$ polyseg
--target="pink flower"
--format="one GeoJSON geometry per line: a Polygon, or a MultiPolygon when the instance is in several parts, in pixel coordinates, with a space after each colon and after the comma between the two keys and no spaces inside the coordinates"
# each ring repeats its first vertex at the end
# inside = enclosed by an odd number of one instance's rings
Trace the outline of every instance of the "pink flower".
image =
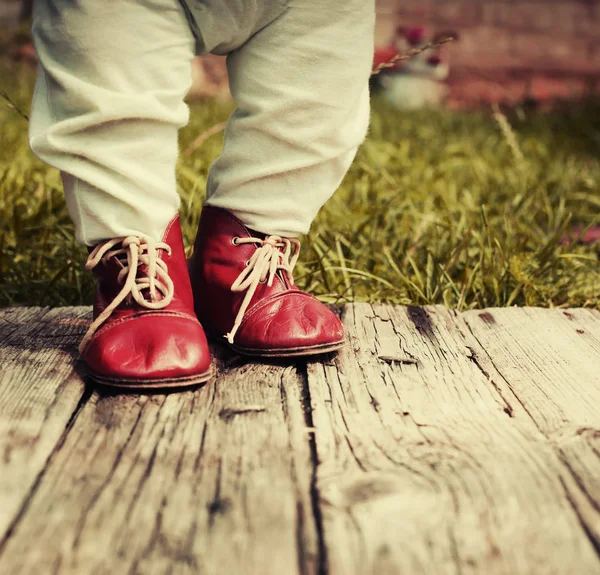
{"type": "Polygon", "coordinates": [[[409,28],[404,31],[404,35],[408,43],[412,46],[416,46],[420,44],[424,41],[425,31],[423,27],[415,27],[413,28],[409,28]]]}

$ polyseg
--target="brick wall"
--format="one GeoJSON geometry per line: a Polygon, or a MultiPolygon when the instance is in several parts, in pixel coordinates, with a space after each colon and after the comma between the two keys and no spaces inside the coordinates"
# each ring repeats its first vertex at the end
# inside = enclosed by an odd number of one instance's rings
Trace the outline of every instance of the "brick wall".
{"type": "MultiPolygon", "coordinates": [[[[600,93],[600,0],[376,0],[378,14],[376,36],[379,46],[390,42],[398,26],[425,26],[433,32],[456,31],[460,38],[448,46],[451,65],[450,83],[452,100],[456,102],[491,101],[520,101],[527,95],[540,100],[580,96],[590,92],[600,93]]],[[[20,0],[0,0],[0,24],[16,24],[20,10],[20,0]]],[[[198,94],[212,94],[215,90],[211,83],[217,84],[204,69],[198,94]]],[[[203,65],[206,69],[207,62],[197,62],[203,65]]]]}
{"type": "Polygon", "coordinates": [[[21,11],[21,0],[0,0],[0,26],[15,26],[18,24],[19,18],[21,11]]]}
{"type": "Polygon", "coordinates": [[[451,81],[454,95],[460,95],[461,90],[484,91],[482,99],[515,100],[527,94],[540,99],[580,95],[591,90],[596,92],[600,77],[600,0],[377,0],[378,17],[376,35],[378,44],[383,45],[390,41],[397,26],[423,26],[434,31],[456,31],[460,38],[450,45],[451,81]]]}

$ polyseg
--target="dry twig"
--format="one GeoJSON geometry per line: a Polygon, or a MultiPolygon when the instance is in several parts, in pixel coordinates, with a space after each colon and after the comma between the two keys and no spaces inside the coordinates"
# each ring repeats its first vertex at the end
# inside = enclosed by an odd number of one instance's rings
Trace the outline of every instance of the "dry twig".
{"type": "Polygon", "coordinates": [[[0,89],[0,96],[6,100],[10,108],[13,109],[26,120],[29,121],[29,117],[26,113],[19,109],[17,105],[16,105],[5,91],[1,88],[0,89]]]}
{"type": "Polygon", "coordinates": [[[420,48],[413,49],[405,54],[395,56],[388,61],[380,64],[372,71],[371,76],[372,77],[377,75],[385,69],[393,67],[397,62],[409,59],[428,50],[437,48],[453,40],[453,37],[447,37],[436,43],[431,42],[420,48]]]}

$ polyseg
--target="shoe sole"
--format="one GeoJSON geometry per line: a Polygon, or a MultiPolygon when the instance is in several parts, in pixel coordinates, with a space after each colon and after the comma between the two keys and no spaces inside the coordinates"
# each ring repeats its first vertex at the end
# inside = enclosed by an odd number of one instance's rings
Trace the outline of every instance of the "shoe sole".
{"type": "Polygon", "coordinates": [[[238,354],[254,357],[276,358],[299,357],[324,354],[337,351],[347,345],[345,340],[337,342],[294,348],[262,350],[264,349],[256,349],[241,347],[223,340],[224,338],[217,339],[210,338],[223,343],[238,354]]]}
{"type": "Polygon", "coordinates": [[[103,386],[126,389],[147,390],[151,390],[173,388],[184,388],[196,386],[205,383],[213,377],[214,373],[212,368],[208,371],[202,374],[191,376],[176,378],[153,379],[147,380],[138,379],[112,378],[97,374],[86,368],[86,372],[89,378],[94,382],[103,386]]]}

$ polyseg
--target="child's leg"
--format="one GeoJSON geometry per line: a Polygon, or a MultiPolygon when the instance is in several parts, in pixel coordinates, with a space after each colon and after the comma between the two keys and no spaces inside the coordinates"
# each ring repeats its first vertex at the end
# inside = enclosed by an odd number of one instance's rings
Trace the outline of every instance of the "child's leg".
{"type": "MultiPolygon", "coordinates": [[[[196,311],[205,328],[224,337],[239,352],[257,356],[296,356],[335,351],[344,345],[344,329],[338,317],[326,306],[294,285],[292,271],[299,253],[299,242],[292,237],[307,232],[316,213],[336,190],[365,135],[369,118],[368,82],[373,56],[374,0],[287,0],[273,19],[227,56],[231,89],[238,108],[227,125],[223,154],[212,167],[208,185],[208,200],[202,214],[190,271],[196,298],[196,311]]],[[[258,0],[271,8],[278,0],[258,0]]],[[[244,0],[227,0],[226,4],[238,4],[244,0]]],[[[200,18],[197,25],[205,37],[200,18]]]]}
{"type": "Polygon", "coordinates": [[[32,29],[40,64],[33,102],[30,135],[31,148],[41,159],[61,170],[68,206],[80,241],[94,246],[85,266],[94,272],[98,281],[94,304],[93,321],[81,343],[80,352],[90,377],[100,384],[131,388],[157,388],[196,385],[211,377],[211,358],[203,329],[194,314],[193,300],[179,221],[175,171],[178,150],[177,129],[187,123],[189,111],[183,100],[191,84],[191,61],[194,50],[194,38],[178,0],[36,0],[32,29]]]}
{"type": "Polygon", "coordinates": [[[366,133],[369,117],[368,81],[372,63],[375,10],[373,0],[289,0],[278,17],[228,56],[231,89],[238,108],[227,125],[223,154],[212,167],[207,190],[209,205],[228,209],[251,228],[266,233],[292,237],[307,232],[315,215],[338,187],[366,133]]]}
{"type": "Polygon", "coordinates": [[[77,239],[89,245],[108,238],[145,234],[159,240],[165,227],[177,211],[179,200],[176,188],[175,169],[178,150],[177,130],[188,122],[189,112],[184,98],[191,85],[191,62],[194,52],[194,38],[178,0],[118,0],[37,0],[34,9],[32,31],[40,63],[33,101],[30,128],[30,147],[42,160],[61,170],[68,207],[75,224],[77,239]]]}

